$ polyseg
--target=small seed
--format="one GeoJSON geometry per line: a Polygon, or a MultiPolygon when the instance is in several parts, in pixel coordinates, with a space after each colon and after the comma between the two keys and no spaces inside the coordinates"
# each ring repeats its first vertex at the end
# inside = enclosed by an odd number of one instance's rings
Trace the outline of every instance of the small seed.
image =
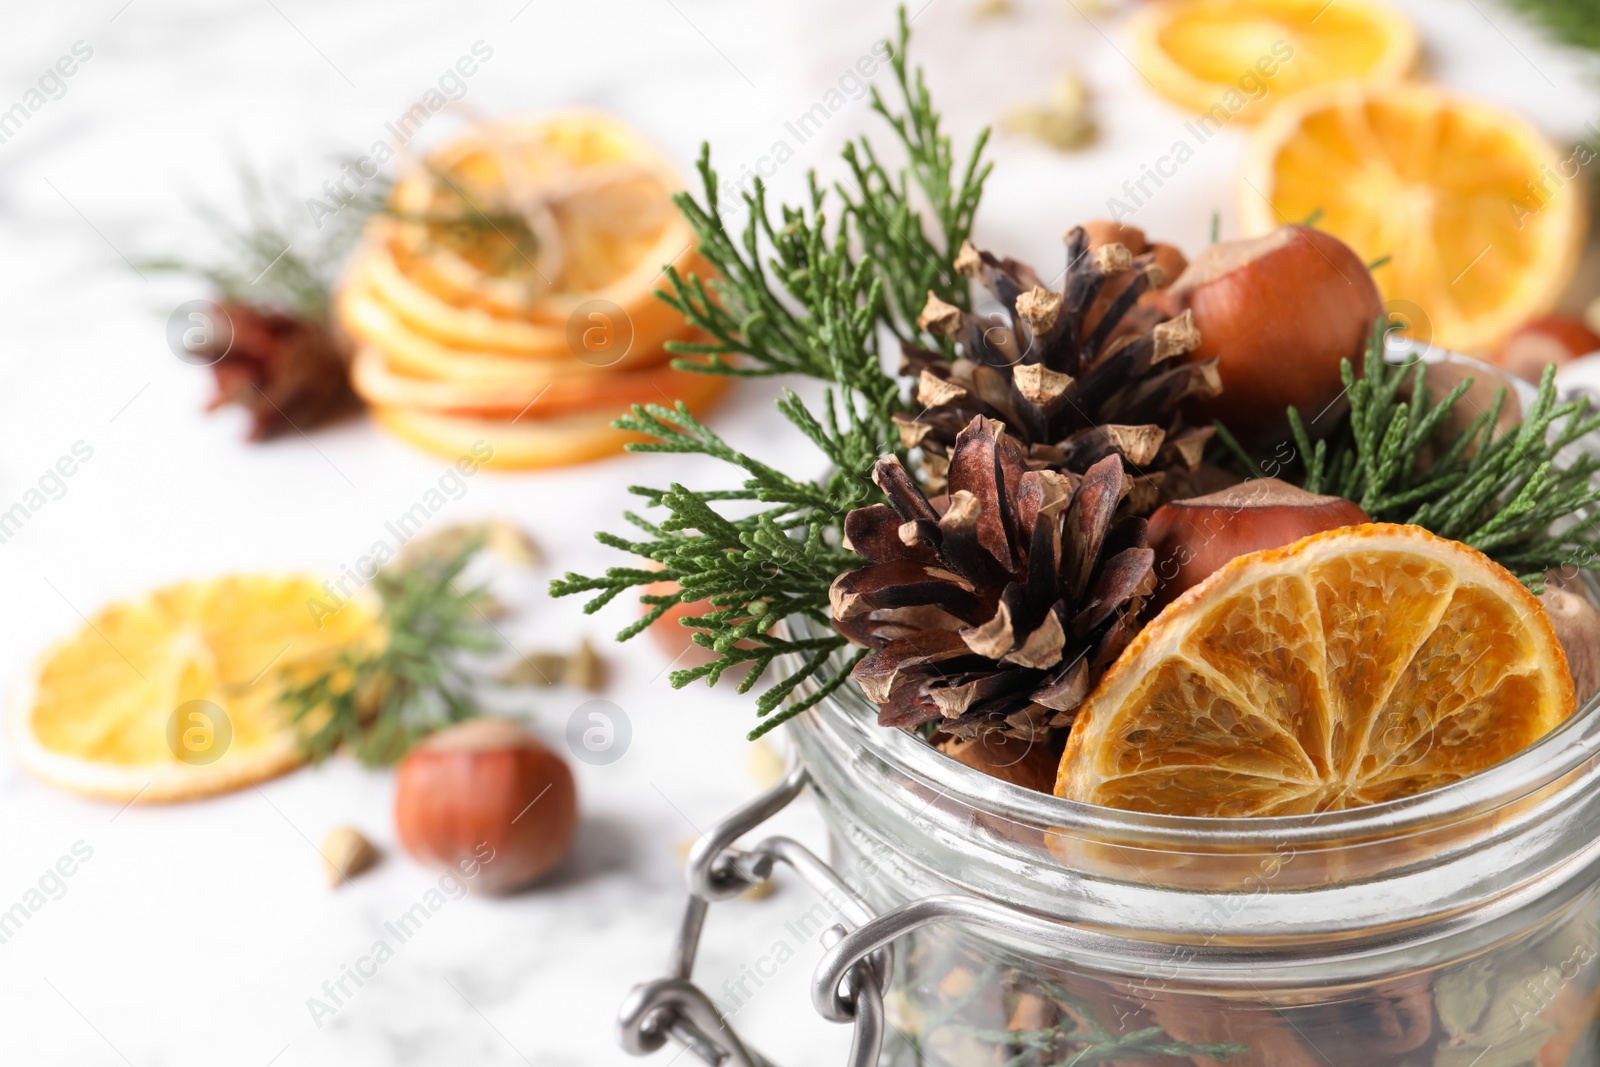
{"type": "Polygon", "coordinates": [[[360,831],[350,827],[338,827],[328,832],[324,840],[322,850],[330,887],[337,887],[376,865],[380,856],[376,849],[360,831]]]}
{"type": "Polygon", "coordinates": [[[515,566],[534,567],[542,564],[542,557],[528,533],[510,522],[500,520],[485,523],[483,527],[486,547],[505,561],[515,566]]]}
{"type": "Polygon", "coordinates": [[[565,681],[570,686],[594,692],[604,689],[606,678],[606,667],[586,637],[580,639],[578,650],[568,659],[565,681]]]}
{"type": "Polygon", "coordinates": [[[407,543],[401,553],[401,560],[406,563],[431,562],[451,559],[474,541],[512,566],[531,567],[542,564],[542,558],[530,536],[517,526],[505,520],[490,520],[449,525],[415,538],[407,543]]]}
{"type": "Polygon", "coordinates": [[[1004,126],[1012,132],[1031,137],[1059,150],[1069,151],[1083,148],[1094,141],[1098,131],[1093,117],[1087,89],[1081,78],[1069,73],[1058,78],[1053,97],[1049,103],[1016,108],[1005,116],[1004,126]]]}
{"type": "Polygon", "coordinates": [[[502,683],[514,685],[553,686],[562,684],[567,678],[569,667],[569,657],[563,654],[547,652],[533,652],[525,655],[499,678],[502,683]]]}

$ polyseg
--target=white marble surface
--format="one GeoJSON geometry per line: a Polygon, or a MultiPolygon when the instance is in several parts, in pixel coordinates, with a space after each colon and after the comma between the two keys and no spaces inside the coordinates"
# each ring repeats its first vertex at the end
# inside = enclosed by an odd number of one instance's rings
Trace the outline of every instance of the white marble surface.
{"type": "MultiPolygon", "coordinates": [[[[247,448],[238,413],[201,414],[207,376],[171,357],[162,338],[164,316],[195,287],[136,276],[122,261],[198,242],[188,200],[232,196],[235,158],[277,173],[302,197],[333,175],[332,156],[362,151],[477,40],[493,49],[463,101],[485,115],[576,101],[619,110],[687,166],[704,137],[728,171],[754,165],[892,23],[885,0],[737,4],[724,0],[422,4],[112,0],[66,5],[5,2],[0,50],[0,110],[10,106],[76,41],[93,50],[65,87],[0,148],[0,506],[9,506],[78,440],[94,455],[0,552],[0,677],[11,682],[43,645],[107,599],[182,577],[240,569],[339,567],[435,480],[441,466],[360,423],[305,439],[247,448]]],[[[620,1062],[610,1025],[630,982],[659,972],[682,899],[675,845],[755,790],[743,756],[748,704],[730,694],[670,690],[656,648],[643,642],[618,653],[612,698],[632,717],[633,748],[615,765],[578,767],[584,816],[577,852],[550,885],[514,898],[453,900],[319,1028],[306,1001],[370,947],[382,927],[437,882],[393,849],[390,777],[341,761],[209,803],[125,811],[61,794],[0,761],[0,910],[22,899],[74,845],[93,854],[0,950],[0,1063],[73,1065],[592,1064],[620,1062]],[[309,841],[345,822],[365,828],[390,854],[379,870],[331,894],[309,841]]],[[[1001,137],[979,237],[1025,259],[1051,262],[1066,224],[1105,212],[1105,197],[1172,142],[1186,117],[1154,97],[1122,53],[1121,11],[1084,14],[1057,0],[1018,3],[1016,17],[975,24],[969,0],[931,0],[917,18],[918,49],[959,144],[1013,103],[1043,96],[1062,67],[1081,69],[1099,98],[1104,137],[1091,151],[1065,157],[1001,137]]],[[[512,514],[534,530],[554,564],[525,588],[511,638],[522,647],[615,631],[631,614],[621,604],[593,619],[541,592],[554,568],[595,571],[612,561],[587,532],[617,525],[624,485],[719,476],[697,465],[651,457],[538,476],[476,478],[447,518],[512,514]]],[[[1426,36],[1432,76],[1515,106],[1567,137],[1598,109],[1579,60],[1546,47],[1489,0],[1406,0],[1426,36]]],[[[738,1016],[756,1044],[786,1065],[839,1063],[848,1035],[814,1017],[802,992],[815,953],[801,953],[738,1016]]],[[[1230,233],[1238,131],[1209,143],[1134,221],[1188,248],[1203,242],[1215,209],[1230,233]]],[[[792,885],[763,903],[737,902],[715,912],[701,966],[713,986],[759,956],[809,898],[792,885]]],[[[716,421],[729,436],[779,463],[804,451],[771,435],[770,387],[741,392],[716,421]]],[[[771,178],[780,194],[794,195],[809,164],[829,165],[841,140],[872,125],[866,105],[851,100],[771,178]]],[[[581,696],[556,690],[531,698],[534,719],[555,738],[581,696]]],[[[795,811],[790,830],[818,842],[816,813],[795,811]]],[[[440,114],[425,135],[435,137],[459,121],[440,114]]]]}

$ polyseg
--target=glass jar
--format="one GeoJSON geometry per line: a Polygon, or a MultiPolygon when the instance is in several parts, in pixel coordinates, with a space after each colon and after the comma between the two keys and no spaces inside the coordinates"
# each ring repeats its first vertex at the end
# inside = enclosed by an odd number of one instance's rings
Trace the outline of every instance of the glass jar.
{"type": "MultiPolygon", "coordinates": [[[[631,1053],[653,1052],[672,1036],[709,1063],[766,1067],[690,977],[708,904],[734,896],[785,863],[834,905],[816,923],[829,946],[812,986],[813,1003],[826,1018],[857,1025],[850,1064],[919,1067],[1600,1067],[1600,694],[1539,743],[1483,773],[1421,796],[1360,809],[1272,819],[1206,819],[1141,814],[1078,804],[1022,788],[957,763],[910,734],[876,726],[876,709],[848,683],[789,726],[800,763],[783,783],[712,830],[689,857],[690,900],[667,977],[639,986],[622,1010],[621,1041],[631,1053]],[[771,838],[743,851],[733,845],[809,785],[830,826],[830,866],[787,838],[771,838]]],[[[1600,586],[1585,572],[1583,592],[1600,605],[1600,586]]],[[[1481,365],[1462,357],[1424,353],[1424,359],[1481,365]]],[[[1524,405],[1534,391],[1513,382],[1524,405]]]]}
{"type": "Polygon", "coordinates": [[[1227,1064],[1231,1067],[1586,1067],[1600,1064],[1600,762],[1600,720],[1592,702],[1540,743],[1486,772],[1419,798],[1317,816],[1240,820],[1155,816],[1081,805],[1023,789],[954,762],[909,734],[876,727],[874,709],[848,685],[794,724],[792,736],[831,829],[832,864],[879,914],[931,896],[953,893],[1004,906],[1033,920],[1026,934],[947,921],[920,927],[899,941],[884,992],[888,1023],[884,1063],[925,1067],[1227,1064]]]}

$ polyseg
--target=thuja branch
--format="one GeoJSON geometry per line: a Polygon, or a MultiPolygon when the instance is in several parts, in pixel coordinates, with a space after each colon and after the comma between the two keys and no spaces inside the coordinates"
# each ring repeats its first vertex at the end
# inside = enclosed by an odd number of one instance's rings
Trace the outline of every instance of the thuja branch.
{"type": "Polygon", "coordinates": [[[908,73],[905,48],[910,32],[904,7],[899,10],[898,45],[890,48],[890,59],[904,112],[892,111],[875,85],[871,89],[872,108],[889,123],[906,150],[910,166],[895,176],[881,163],[867,138],[846,146],[843,155],[852,172],[854,191],[841,182],[835,186],[847,206],[864,248],[875,263],[885,266],[879,271],[892,312],[890,321],[898,336],[908,340],[916,333],[911,327],[930,290],[964,310],[969,310],[970,292],[953,265],[962,244],[970,237],[975,212],[993,164],[981,161],[989,130],[980,132],[956,183],[957,165],[948,137],[940,133],[940,117],[934,108],[921,69],[908,73]],[[929,236],[911,205],[913,180],[922,191],[938,224],[938,239],[929,236]]]}
{"type": "Polygon", "coordinates": [[[908,21],[901,10],[898,40],[889,51],[903,108],[895,110],[874,90],[873,107],[892,127],[907,162],[892,173],[865,138],[843,153],[855,188],[839,184],[837,218],[827,216],[827,194],[812,173],[803,204],[769,209],[764,182],[739,195],[746,213],[742,230],[729,229],[708,148],[697,163],[703,199],[681,193],[675,200],[697,235],[700,254],[712,269],[712,280],[666,268],[667,288],[657,294],[706,339],[668,345],[674,352],[703,358],[674,363],[683,370],[737,376],[804,375],[829,384],[816,411],[786,391],[777,408],[819,451],[831,473],[813,482],[797,479],[729,446],[683,408],[636,407],[615,425],[655,439],[632,450],[713,456],[740,470],[744,480],[734,489],[636,488],[632,491],[665,516],[626,515],[646,536],[634,540],[603,532],[598,539],[639,561],[592,578],[571,573],[551,585],[554,595],[592,594],[584,610],[594,612],[627,590],[663,581],[677,584],[673,593],[644,593],[645,616],[618,635],[626,641],[678,605],[709,605],[682,621],[715,658],[707,665],[673,673],[674,687],[738,672],[740,692],[749,691],[778,657],[794,665],[759,696],[757,736],[818,702],[842,685],[856,659],[842,655],[847,642],[831,629],[828,590],[834,578],[859,562],[842,544],[844,516],[880,496],[867,474],[880,454],[906,452],[891,416],[902,407],[899,382],[883,370],[881,344],[885,338],[913,339],[929,348],[949,345],[920,331],[914,320],[929,290],[958,307],[970,304],[966,283],[952,265],[966,238],[990,168],[980,160],[987,134],[981,135],[964,165],[958,165],[919,71],[907,67],[908,21]],[[815,621],[822,637],[784,637],[780,624],[797,617],[815,621]],[[814,683],[804,700],[791,699],[802,683],[814,683]],[[927,219],[911,205],[914,198],[928,204],[927,219]]]}
{"type": "Polygon", "coordinates": [[[381,644],[342,653],[330,668],[308,677],[288,678],[279,699],[298,729],[303,750],[313,759],[322,759],[341,746],[348,746],[364,764],[375,765],[394,763],[419,739],[435,730],[479,713],[472,693],[476,675],[468,666],[469,658],[497,651],[500,643],[485,613],[492,600],[483,586],[460,587],[458,580],[482,543],[473,539],[447,558],[394,563],[380,571],[372,583],[379,599],[381,644]]]}
{"type": "Polygon", "coordinates": [[[1582,0],[1503,0],[1507,5],[1524,14],[1547,30],[1559,40],[1571,46],[1600,51],[1600,24],[1596,21],[1593,5],[1582,0]]]}
{"type": "Polygon", "coordinates": [[[922,334],[914,322],[929,290],[963,308],[970,302],[966,281],[952,267],[957,252],[968,235],[990,166],[980,160],[988,132],[981,133],[964,166],[958,166],[919,70],[909,70],[904,56],[910,31],[902,8],[898,41],[889,50],[903,109],[893,110],[874,86],[873,107],[893,128],[907,162],[892,174],[865,137],[843,151],[855,188],[839,183],[840,217],[831,225],[825,211],[826,193],[811,174],[805,204],[780,207],[775,223],[762,180],[740,195],[747,218],[737,237],[723,217],[719,182],[705,147],[698,164],[704,203],[685,192],[676,201],[698,236],[700,254],[716,270],[713,282],[666,268],[668,288],[658,294],[711,339],[703,342],[673,342],[673,351],[710,356],[709,362],[680,362],[682,369],[747,376],[799,373],[835,384],[846,407],[857,403],[878,420],[885,443],[895,440],[890,417],[898,405],[898,383],[881,368],[880,338],[887,333],[935,347],[946,342],[922,334]],[[912,203],[917,196],[929,205],[930,227],[912,203]]]}
{"type": "Polygon", "coordinates": [[[815,483],[797,480],[736,450],[691,416],[686,408],[638,407],[617,425],[656,436],[656,442],[637,446],[641,451],[706,454],[742,468],[748,476],[738,489],[696,493],[675,482],[666,488],[635,487],[630,491],[667,514],[658,522],[629,511],[624,517],[646,535],[637,541],[606,532],[596,535],[602,543],[655,566],[615,566],[596,578],[570,573],[552,584],[553,596],[593,593],[584,610],[593,613],[628,589],[661,581],[676,583],[675,592],[641,595],[645,616],[618,634],[619,641],[633,637],[678,604],[706,603],[708,609],[681,621],[696,630],[693,641],[716,654],[710,663],[671,674],[675,688],[703,679],[713,685],[730,669],[740,672],[739,692],[749,692],[777,657],[797,656],[798,667],[759,696],[756,711],[765,721],[751,736],[758,736],[829,695],[848,675],[831,662],[847,642],[829,627],[828,587],[836,575],[850,568],[853,555],[839,545],[838,531],[845,515],[877,490],[856,473],[876,440],[860,425],[842,431],[831,413],[821,423],[790,393],[779,405],[793,422],[809,425],[838,467],[831,477],[815,483]],[[775,632],[784,620],[802,616],[819,623],[824,636],[797,640],[775,632]],[[800,684],[818,676],[818,686],[806,699],[783,706],[800,684]],[[726,501],[745,502],[749,513],[730,517],[715,505],[726,501]]]}
{"type": "Polygon", "coordinates": [[[1299,456],[1304,458],[1303,485],[1309,492],[1337,494],[1357,502],[1377,521],[1415,524],[1485,552],[1538,591],[1548,569],[1591,565],[1600,551],[1600,515],[1580,515],[1600,502],[1600,489],[1590,484],[1600,460],[1585,451],[1567,461],[1559,456],[1570,444],[1600,427],[1600,415],[1590,415],[1587,399],[1558,402],[1553,367],[1547,367],[1536,394],[1519,425],[1497,434],[1496,424],[1507,394],[1500,388],[1491,407],[1452,432],[1463,420],[1451,418],[1473,382],[1467,378],[1436,400],[1427,386],[1428,364],[1397,365],[1385,361],[1382,327],[1371,338],[1359,380],[1348,360],[1341,366],[1350,406],[1344,422],[1330,438],[1312,444],[1297,410],[1288,413],[1299,456]]]}
{"type": "Polygon", "coordinates": [[[314,216],[309,224],[300,205],[247,168],[240,167],[244,220],[235,220],[214,205],[196,205],[196,213],[214,230],[220,253],[216,258],[202,261],[174,257],[146,259],[137,264],[141,269],[199,277],[210,283],[221,298],[296,314],[316,322],[327,319],[334,283],[348,253],[353,248],[368,218],[386,204],[391,186],[387,179],[376,180],[344,202],[328,223],[314,216]]]}

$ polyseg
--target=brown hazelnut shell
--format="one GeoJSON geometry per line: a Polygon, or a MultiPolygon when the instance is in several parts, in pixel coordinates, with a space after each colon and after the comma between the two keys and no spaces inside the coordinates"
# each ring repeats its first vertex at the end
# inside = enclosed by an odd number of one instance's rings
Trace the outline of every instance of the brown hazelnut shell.
{"type": "Polygon", "coordinates": [[[400,843],[413,858],[427,865],[457,869],[472,888],[502,894],[532,883],[552,870],[569,851],[577,827],[577,798],[574,778],[567,762],[517,724],[505,719],[473,719],[439,732],[415,746],[400,763],[396,779],[395,818],[400,843]]]}
{"type": "Polygon", "coordinates": [[[1198,254],[1176,280],[1152,299],[1171,318],[1191,310],[1202,341],[1187,357],[1196,361],[1217,358],[1223,393],[1196,404],[1193,414],[1200,424],[1217,418],[1246,443],[1280,439],[1287,428],[1286,407],[1294,405],[1314,435],[1333,427],[1330,407],[1342,394],[1340,360],[1349,359],[1359,371],[1365,347],[1384,308],[1378,289],[1361,257],[1332,234],[1298,225],[1285,225],[1261,237],[1212,244],[1198,254]]]}
{"type": "Polygon", "coordinates": [[[1155,551],[1156,590],[1151,600],[1152,609],[1157,611],[1229,561],[1246,553],[1281,547],[1307,536],[1331,529],[1370,522],[1370,517],[1355,503],[1341,497],[1312,494],[1276,479],[1253,479],[1206,496],[1169,502],[1156,510],[1148,524],[1148,542],[1155,551]]]}

